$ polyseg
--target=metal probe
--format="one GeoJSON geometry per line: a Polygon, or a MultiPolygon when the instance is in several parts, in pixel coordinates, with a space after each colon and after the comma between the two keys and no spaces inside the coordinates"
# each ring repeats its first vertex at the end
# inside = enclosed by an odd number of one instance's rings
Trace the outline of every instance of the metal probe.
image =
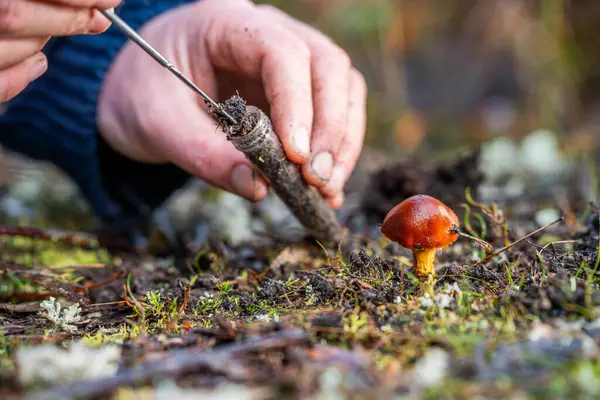
{"type": "Polygon", "coordinates": [[[120,17],[116,15],[112,9],[107,10],[98,10],[107,18],[130,39],[138,45],[164,67],[170,71],[205,100],[220,113],[224,116],[233,124],[237,124],[237,121],[229,114],[224,110],[222,106],[218,104],[214,101],[188,78],[183,74],[180,71],[155,49],[148,43],[124,21],[120,17]]]}

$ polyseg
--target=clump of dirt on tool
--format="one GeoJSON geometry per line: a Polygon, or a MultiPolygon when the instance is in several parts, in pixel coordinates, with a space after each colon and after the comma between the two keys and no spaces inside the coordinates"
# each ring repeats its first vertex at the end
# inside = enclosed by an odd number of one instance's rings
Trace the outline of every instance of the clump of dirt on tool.
{"type": "Polygon", "coordinates": [[[234,95],[222,103],[223,110],[236,120],[238,124],[232,125],[228,118],[223,115],[217,110],[211,110],[211,112],[215,117],[218,126],[223,127],[225,132],[230,136],[242,136],[252,130],[256,124],[258,117],[257,113],[248,112],[247,108],[246,101],[237,95],[234,95]]]}

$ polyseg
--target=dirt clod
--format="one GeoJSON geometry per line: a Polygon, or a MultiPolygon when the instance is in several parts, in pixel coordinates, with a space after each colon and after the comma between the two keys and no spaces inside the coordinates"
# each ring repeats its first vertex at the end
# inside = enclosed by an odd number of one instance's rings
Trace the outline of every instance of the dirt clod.
{"type": "Polygon", "coordinates": [[[211,111],[215,118],[219,127],[222,127],[228,138],[235,136],[242,136],[253,129],[256,124],[258,116],[252,113],[247,113],[246,105],[246,101],[238,95],[235,95],[224,101],[221,105],[224,111],[228,113],[237,123],[234,126],[229,119],[216,110],[211,110],[211,111]]]}

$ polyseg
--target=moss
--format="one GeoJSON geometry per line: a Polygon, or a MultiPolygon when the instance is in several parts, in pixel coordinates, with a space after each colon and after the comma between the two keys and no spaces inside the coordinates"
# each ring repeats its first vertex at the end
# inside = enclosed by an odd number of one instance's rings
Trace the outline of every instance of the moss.
{"type": "Polygon", "coordinates": [[[0,331],[0,376],[4,375],[8,375],[14,371],[15,366],[10,356],[10,343],[8,339],[2,331],[0,331]]]}
{"type": "Polygon", "coordinates": [[[42,250],[39,254],[38,258],[41,265],[62,266],[88,264],[99,264],[109,262],[111,258],[105,250],[89,251],[78,249],[72,249],[64,250],[66,249],[49,248],[51,249],[42,250]]]}
{"type": "Polygon", "coordinates": [[[134,339],[137,335],[136,330],[126,325],[122,325],[116,329],[106,330],[99,330],[92,334],[86,334],[79,340],[83,344],[92,347],[96,347],[111,343],[119,344],[125,342],[125,341],[134,339]]]}

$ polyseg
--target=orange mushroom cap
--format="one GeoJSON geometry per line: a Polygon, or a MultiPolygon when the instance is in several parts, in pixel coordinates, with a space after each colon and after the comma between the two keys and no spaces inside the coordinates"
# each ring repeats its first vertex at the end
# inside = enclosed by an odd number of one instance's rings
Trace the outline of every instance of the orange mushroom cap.
{"type": "Polygon", "coordinates": [[[386,216],[380,228],[381,233],[389,239],[408,249],[426,249],[443,248],[455,242],[458,238],[459,219],[451,209],[439,200],[430,196],[419,194],[406,199],[390,210],[386,216]]]}

